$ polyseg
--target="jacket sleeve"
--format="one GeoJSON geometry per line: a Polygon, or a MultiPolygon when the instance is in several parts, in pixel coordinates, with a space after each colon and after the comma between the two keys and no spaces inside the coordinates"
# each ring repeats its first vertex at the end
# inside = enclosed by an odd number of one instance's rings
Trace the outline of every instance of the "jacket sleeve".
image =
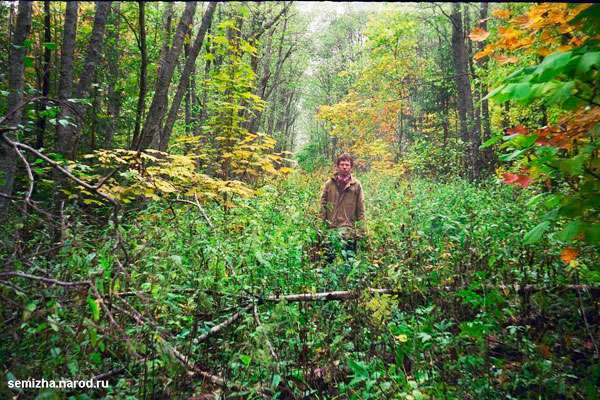
{"type": "Polygon", "coordinates": [[[362,187],[359,183],[358,188],[357,198],[356,215],[356,219],[357,221],[361,221],[365,219],[364,195],[362,188],[362,187]]]}
{"type": "Polygon", "coordinates": [[[326,182],[323,189],[320,202],[320,218],[324,221],[326,221],[326,209],[328,202],[328,186],[327,182],[326,182]]]}

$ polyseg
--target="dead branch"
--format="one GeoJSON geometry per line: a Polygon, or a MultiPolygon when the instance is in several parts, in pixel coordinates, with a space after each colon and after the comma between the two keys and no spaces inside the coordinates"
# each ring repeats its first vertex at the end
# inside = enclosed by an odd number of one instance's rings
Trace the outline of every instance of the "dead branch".
{"type": "MultiPolygon", "coordinates": [[[[274,360],[279,360],[277,353],[275,351],[274,347],[266,334],[267,333],[264,333],[264,337],[270,353],[274,360]]],[[[258,313],[257,304],[253,302],[253,314],[254,320],[258,328],[262,326],[258,313]]]]}
{"type": "Polygon", "coordinates": [[[213,336],[239,319],[242,315],[253,307],[253,304],[250,304],[235,313],[230,317],[221,323],[213,327],[207,332],[193,339],[193,343],[197,344],[206,340],[210,337],[213,336]]]}
{"type": "Polygon", "coordinates": [[[33,275],[18,271],[7,271],[3,272],[0,272],[0,276],[14,277],[12,276],[20,277],[28,279],[40,281],[48,284],[61,286],[68,288],[73,288],[83,286],[91,286],[91,281],[87,280],[85,281],[76,281],[72,282],[68,281],[62,281],[50,278],[33,275]]]}
{"type": "MultiPolygon", "coordinates": [[[[403,289],[379,288],[367,288],[367,289],[355,291],[338,291],[315,293],[307,293],[284,295],[272,295],[260,300],[264,302],[276,302],[284,300],[290,302],[323,301],[350,300],[359,298],[365,294],[376,295],[388,294],[391,295],[407,295],[415,292],[415,290],[403,289]]],[[[584,285],[577,285],[545,286],[529,284],[527,285],[490,285],[485,287],[485,290],[495,289],[506,292],[514,292],[519,294],[544,291],[546,292],[570,290],[577,290],[588,291],[594,294],[600,293],[600,286],[584,285]]],[[[444,286],[425,289],[424,292],[451,292],[468,289],[475,291],[480,291],[483,289],[472,289],[465,287],[460,287],[444,286]]]]}
{"type": "MultiPolygon", "coordinates": [[[[157,324],[153,322],[149,323],[146,320],[137,310],[129,311],[113,304],[113,308],[133,319],[137,324],[143,326],[150,325],[157,330],[157,333],[163,347],[168,354],[186,369],[189,376],[200,376],[214,384],[221,386],[225,386],[225,380],[219,376],[203,371],[192,363],[180,352],[163,337],[163,333],[159,331],[157,324]]],[[[130,305],[121,299],[125,304],[130,305]]]]}
{"type": "MultiPolygon", "coordinates": [[[[120,207],[120,203],[115,199],[99,190],[101,186],[105,183],[108,178],[114,174],[116,170],[111,172],[108,177],[103,177],[97,185],[92,185],[76,177],[58,163],[39,151],[23,143],[14,141],[8,138],[6,132],[13,129],[4,128],[0,130],[0,138],[13,148],[17,154],[20,154],[19,148],[26,150],[47,162],[47,163],[67,177],[81,186],[92,191],[102,198],[109,202],[117,209],[120,207]]],[[[25,161],[26,165],[30,165],[25,161]]],[[[33,179],[32,175],[29,179],[33,179]]]]}
{"type": "Polygon", "coordinates": [[[204,218],[211,229],[213,228],[213,225],[204,209],[201,205],[198,198],[196,193],[194,193],[195,201],[193,202],[189,200],[181,199],[178,198],[174,201],[189,204],[196,206],[199,210],[204,218]]]}
{"type": "Polygon", "coordinates": [[[124,367],[120,367],[122,368],[118,368],[111,370],[107,371],[107,372],[96,375],[91,378],[91,380],[96,381],[104,380],[113,376],[118,375],[125,371],[127,369],[124,367]]]}

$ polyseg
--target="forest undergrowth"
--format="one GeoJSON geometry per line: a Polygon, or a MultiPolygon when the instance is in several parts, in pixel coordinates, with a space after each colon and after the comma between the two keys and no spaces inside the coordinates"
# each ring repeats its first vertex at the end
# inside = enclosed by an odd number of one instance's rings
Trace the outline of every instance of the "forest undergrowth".
{"type": "MultiPolygon", "coordinates": [[[[595,398],[600,371],[597,355],[598,294],[568,285],[597,283],[593,247],[581,254],[576,265],[563,262],[551,233],[534,245],[523,244],[523,235],[536,225],[535,206],[523,190],[490,180],[475,184],[457,178],[442,182],[405,176],[399,171],[374,171],[360,175],[366,195],[368,236],[359,242],[357,254],[346,252],[339,238],[318,222],[318,197],[326,172],[310,173],[295,173],[283,181],[263,186],[254,198],[234,200],[235,207],[149,202],[144,209],[126,211],[119,226],[93,224],[99,215],[71,220],[70,215],[92,212],[81,208],[64,209],[65,236],[62,247],[36,256],[36,249],[50,249],[50,231],[40,223],[34,240],[25,240],[32,258],[12,260],[16,270],[53,277],[58,283],[15,278],[0,285],[4,312],[14,314],[0,332],[2,360],[11,360],[3,378],[54,377],[88,378],[104,373],[110,384],[108,389],[84,392],[42,391],[36,398],[196,398],[362,399],[595,398]],[[290,294],[331,292],[351,291],[345,300],[300,301],[276,299],[290,294]],[[367,288],[388,288],[388,294],[370,293],[367,288]],[[333,249],[338,256],[330,263],[327,254],[333,249]],[[89,281],[92,285],[64,285],[89,281]]],[[[26,390],[20,398],[32,397],[26,390]]]]}

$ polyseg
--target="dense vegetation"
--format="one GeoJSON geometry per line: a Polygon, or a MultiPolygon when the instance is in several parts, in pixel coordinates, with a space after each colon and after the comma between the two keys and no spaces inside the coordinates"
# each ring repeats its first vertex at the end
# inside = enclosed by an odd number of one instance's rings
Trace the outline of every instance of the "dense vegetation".
{"type": "Polygon", "coordinates": [[[598,136],[600,97],[599,5],[558,3],[376,4],[237,3],[31,2],[0,2],[2,52],[0,83],[0,209],[4,222],[0,228],[0,365],[2,398],[77,399],[218,398],[347,399],[597,399],[600,380],[599,326],[599,187],[598,136]],[[337,154],[350,151],[356,158],[354,173],[363,183],[367,208],[367,233],[354,253],[318,217],[318,197],[337,154]],[[108,389],[14,389],[15,380],[92,379],[109,381],[108,389]]]}

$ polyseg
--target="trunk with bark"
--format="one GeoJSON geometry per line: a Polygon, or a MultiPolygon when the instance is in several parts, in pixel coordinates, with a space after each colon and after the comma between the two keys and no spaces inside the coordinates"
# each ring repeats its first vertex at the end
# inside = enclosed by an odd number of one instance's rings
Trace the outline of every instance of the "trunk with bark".
{"type": "MultiPolygon", "coordinates": [[[[49,97],[50,82],[51,50],[49,46],[45,46],[44,51],[44,58],[42,66],[42,71],[41,90],[42,96],[49,97]]],[[[44,3],[44,41],[48,43],[52,42],[51,27],[50,2],[47,0],[44,3]]],[[[40,149],[44,144],[44,138],[46,127],[46,117],[39,117],[37,127],[35,148],[40,149]]],[[[38,112],[43,111],[45,102],[40,102],[38,108],[38,112]]]]}
{"type": "MultiPolygon", "coordinates": [[[[483,98],[486,96],[488,90],[482,78],[479,85],[479,97],[481,100],[480,104],[481,110],[481,119],[482,143],[491,138],[491,129],[488,100],[483,98]]],[[[487,2],[481,2],[480,7],[480,22],[479,26],[483,29],[487,31],[487,21],[489,5],[487,2]]],[[[483,151],[482,158],[490,171],[494,168],[495,159],[493,149],[488,148],[483,151]]],[[[484,46],[483,42],[478,42],[477,49],[479,51],[483,50],[484,46]]],[[[486,58],[481,61],[481,68],[484,69],[487,63],[486,58]]]]}
{"type": "Polygon", "coordinates": [[[113,145],[113,139],[118,129],[118,124],[122,101],[122,90],[118,88],[118,82],[120,77],[119,60],[120,53],[119,49],[120,37],[120,2],[115,2],[113,8],[113,15],[114,19],[113,23],[114,35],[113,33],[114,45],[107,47],[108,82],[107,105],[108,123],[103,125],[105,130],[103,141],[103,146],[110,149],[113,145]]]}
{"type": "Polygon", "coordinates": [[[197,57],[199,53],[212,20],[217,3],[215,2],[210,2],[204,14],[200,27],[193,44],[189,52],[175,95],[161,134],[159,150],[165,151],[168,145],[169,140],[172,133],[173,126],[179,110],[184,93],[189,89],[190,75],[194,69],[197,57]]]}
{"type": "Polygon", "coordinates": [[[452,46],[453,58],[455,69],[455,81],[457,88],[457,106],[459,118],[460,130],[460,136],[467,147],[466,154],[466,166],[470,179],[478,179],[480,170],[478,161],[480,141],[479,134],[475,121],[473,106],[473,99],[470,85],[468,51],[465,41],[461,8],[460,3],[453,3],[451,19],[452,27],[452,46]]]}
{"type": "MultiPolygon", "coordinates": [[[[9,55],[8,85],[9,89],[7,118],[4,123],[7,126],[12,127],[16,126],[21,122],[22,110],[18,108],[23,99],[24,81],[24,60],[27,50],[24,43],[31,29],[32,9],[32,2],[28,1],[19,1],[18,8],[11,49],[9,55]]],[[[13,149],[0,139],[0,192],[11,197],[15,179],[17,156],[13,149]]],[[[9,204],[9,200],[0,196],[0,211],[4,212],[9,204]]]]}
{"type": "MultiPolygon", "coordinates": [[[[61,62],[59,82],[58,96],[60,100],[66,100],[72,96],[73,80],[73,58],[75,47],[77,24],[78,3],[74,1],[66,3],[66,12],[64,21],[63,36],[63,40],[61,52],[61,62]]],[[[60,125],[57,128],[57,150],[62,153],[71,146],[67,141],[68,138],[64,135],[60,125]]]]}
{"type": "MultiPolygon", "coordinates": [[[[139,141],[141,125],[141,121],[143,117],[145,109],[145,104],[147,85],[147,66],[148,62],[147,57],[145,20],[145,5],[143,1],[138,1],[138,24],[139,32],[138,45],[140,52],[141,59],[140,64],[139,87],[133,135],[131,143],[129,144],[131,148],[136,148],[139,141]]],[[[171,23],[170,21],[172,9],[172,3],[169,3],[169,8],[167,11],[166,23],[169,27],[171,23]]],[[[166,52],[164,45],[162,50],[166,52]]],[[[168,31],[166,37],[170,36],[168,31]]]]}
{"type": "MultiPolygon", "coordinates": [[[[100,59],[104,37],[106,21],[109,13],[111,2],[99,2],[96,2],[96,10],[93,27],[85,58],[84,65],[78,84],[75,91],[75,98],[83,98],[88,96],[95,75],[96,67],[100,59]]],[[[69,117],[73,120],[74,112],[78,118],[77,127],[70,124],[64,126],[59,123],[57,132],[58,146],[57,150],[70,159],[75,159],[77,148],[78,137],[83,121],[84,108],[79,104],[73,104],[72,109],[64,108],[61,113],[61,119],[69,117]]],[[[73,47],[69,42],[70,58],[70,73],[72,77],[72,50],[74,46],[75,32],[73,31],[72,37],[73,43],[73,47]]],[[[68,14],[65,18],[65,42],[67,39],[66,27],[68,18],[68,14]]],[[[77,18],[76,12],[73,18],[77,18]]],[[[64,43],[65,49],[68,43],[64,43]]]]}
{"type": "Polygon", "coordinates": [[[148,148],[158,149],[160,144],[160,134],[162,122],[166,111],[169,90],[176,63],[183,47],[183,43],[190,30],[190,26],[196,9],[197,3],[193,2],[186,3],[185,9],[180,19],[172,45],[165,56],[161,61],[158,72],[158,76],[155,85],[155,92],[141,133],[136,148],[142,150],[148,148]]]}

